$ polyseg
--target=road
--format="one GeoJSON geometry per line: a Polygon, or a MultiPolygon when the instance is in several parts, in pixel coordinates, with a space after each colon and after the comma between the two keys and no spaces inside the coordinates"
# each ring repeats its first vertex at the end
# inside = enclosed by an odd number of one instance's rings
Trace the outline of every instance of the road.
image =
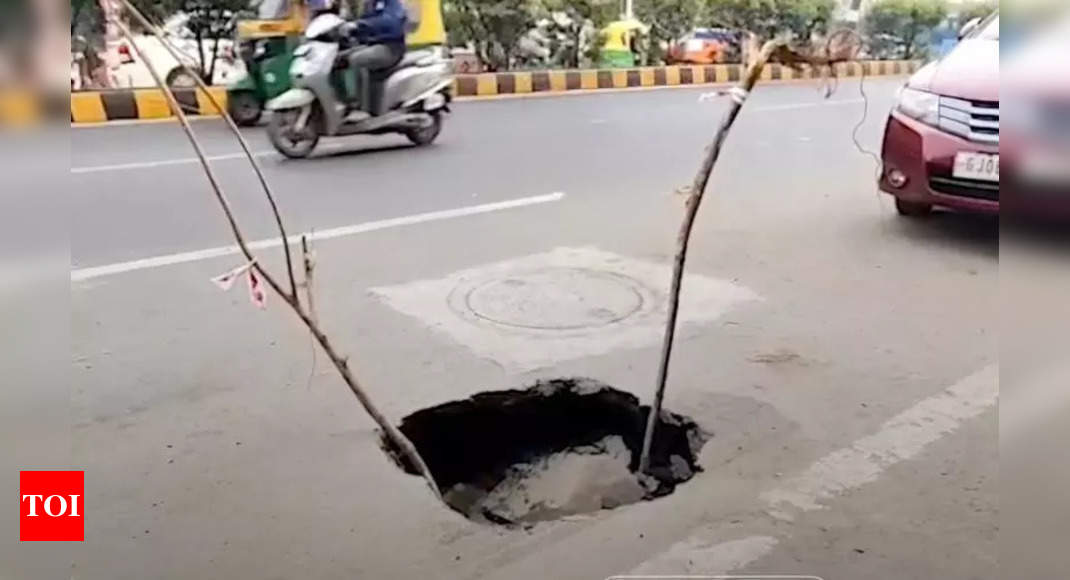
{"type": "MultiPolygon", "coordinates": [[[[918,222],[900,218],[874,188],[876,166],[851,140],[856,123],[861,145],[875,151],[899,79],[870,79],[864,103],[856,81],[842,83],[826,101],[815,84],[787,83],[755,90],[724,151],[698,219],[688,268],[696,291],[685,299],[666,406],[691,416],[715,435],[702,451],[703,473],[664,499],[512,531],[469,522],[438,504],[414,477],[403,474],[377,451],[372,424],[276,298],[259,312],[239,288],[223,294],[208,279],[240,264],[221,216],[177,126],[170,123],[76,129],[71,132],[72,404],[75,461],[86,470],[87,543],[76,548],[77,578],[604,578],[614,574],[792,573],[835,578],[996,578],[997,335],[986,313],[997,298],[998,224],[992,220],[943,213],[918,222]]],[[[656,372],[658,320],[683,199],[673,192],[689,182],[725,103],[699,100],[700,89],[670,90],[457,103],[437,144],[419,150],[390,137],[324,143],[317,158],[295,162],[276,157],[259,128],[245,132],[277,194],[291,233],[316,231],[318,306],[326,326],[389,418],[481,391],[524,386],[544,377],[591,376],[649,400],[656,372]],[[451,288],[548,265],[575,273],[617,267],[648,292],[645,315],[616,331],[587,326],[539,334],[468,324],[451,311],[451,288]]],[[[251,240],[272,238],[273,224],[250,172],[217,120],[194,123],[251,240]]],[[[538,324],[561,313],[533,311],[492,293],[480,307],[517,325],[538,324]]],[[[579,276],[580,300],[612,300],[579,276]]],[[[278,247],[262,250],[267,266],[280,266],[278,247]]]]}

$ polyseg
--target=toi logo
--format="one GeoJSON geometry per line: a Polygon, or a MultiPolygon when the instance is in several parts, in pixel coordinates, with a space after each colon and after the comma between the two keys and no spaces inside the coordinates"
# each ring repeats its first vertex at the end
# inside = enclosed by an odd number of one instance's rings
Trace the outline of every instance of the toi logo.
{"type": "Polygon", "coordinates": [[[20,541],[84,541],[84,471],[20,471],[20,541]]]}

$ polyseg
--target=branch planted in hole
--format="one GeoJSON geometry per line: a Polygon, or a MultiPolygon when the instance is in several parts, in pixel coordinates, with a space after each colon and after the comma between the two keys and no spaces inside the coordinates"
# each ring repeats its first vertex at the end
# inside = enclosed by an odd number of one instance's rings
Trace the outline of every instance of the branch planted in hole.
{"type": "Polygon", "coordinates": [[[725,141],[750,93],[760,78],[764,68],[769,62],[776,61],[795,68],[804,66],[827,67],[833,76],[835,64],[851,59],[860,46],[854,40],[858,36],[852,31],[841,31],[831,35],[822,50],[805,50],[793,49],[786,40],[773,40],[766,42],[748,65],[742,79],[737,86],[725,93],[732,98],[728,109],[706,151],[699,169],[690,187],[686,189],[685,213],[678,234],[669,297],[668,314],[661,351],[654,399],[647,421],[638,469],[642,473],[649,473],[651,450],[655,429],[660,416],[668,374],[668,367],[673,346],[682,281],[691,232],[712,171],[719,157],[725,141]]]}
{"type": "MultiPolygon", "coordinates": [[[[112,20],[146,67],[162,92],[191,144],[209,182],[213,194],[225,216],[241,253],[249,260],[265,282],[295,313],[322,348],[351,391],[384,434],[417,469],[427,482],[435,496],[441,499],[441,494],[433,476],[412,442],[384,417],[355,378],[348,365],[348,358],[339,354],[320,327],[312,310],[303,308],[299,298],[289,246],[292,240],[287,237],[276,204],[265,179],[247,145],[236,126],[198,75],[192,75],[197,81],[199,87],[218,110],[237,137],[248,159],[256,171],[275,216],[285,254],[290,291],[286,291],[270,272],[265,269],[252,253],[239,226],[229,201],[224,193],[184,112],[173,93],[163,80],[153,64],[134,41],[130,31],[117,15],[112,20]]],[[[157,27],[151,23],[127,0],[123,0],[124,6],[144,28],[148,30],[181,62],[157,27]]]]}

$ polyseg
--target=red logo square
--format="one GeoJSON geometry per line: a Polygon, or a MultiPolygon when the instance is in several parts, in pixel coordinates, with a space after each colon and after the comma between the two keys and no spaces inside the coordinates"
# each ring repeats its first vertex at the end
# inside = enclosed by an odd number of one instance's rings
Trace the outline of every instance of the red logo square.
{"type": "Polygon", "coordinates": [[[84,541],[84,471],[20,471],[20,541],[84,541]]]}

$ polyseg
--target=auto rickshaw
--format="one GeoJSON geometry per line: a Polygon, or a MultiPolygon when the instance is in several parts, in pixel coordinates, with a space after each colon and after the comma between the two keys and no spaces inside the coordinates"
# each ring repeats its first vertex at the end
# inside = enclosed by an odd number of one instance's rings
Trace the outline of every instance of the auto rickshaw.
{"type": "Polygon", "coordinates": [[[302,42],[308,16],[304,0],[260,0],[253,5],[257,14],[256,19],[240,20],[237,24],[238,53],[245,66],[246,73],[227,86],[228,100],[228,111],[237,124],[246,126],[255,124],[260,118],[265,102],[290,89],[289,70],[294,50],[302,42]]]}
{"type": "MultiPolygon", "coordinates": [[[[291,88],[289,71],[295,49],[303,40],[303,34],[308,22],[309,14],[304,0],[254,0],[258,19],[239,21],[237,27],[239,52],[247,73],[228,86],[228,111],[237,124],[246,126],[255,124],[259,120],[266,102],[291,88]]],[[[408,48],[413,49],[445,44],[446,37],[440,0],[403,0],[409,16],[410,32],[406,38],[408,48]]],[[[359,10],[360,0],[347,0],[342,3],[343,16],[359,10]]]]}
{"type": "Polygon", "coordinates": [[[611,22],[602,31],[604,42],[601,52],[601,61],[600,66],[612,68],[637,66],[638,47],[641,36],[649,33],[649,27],[634,19],[627,19],[611,22]]]}

